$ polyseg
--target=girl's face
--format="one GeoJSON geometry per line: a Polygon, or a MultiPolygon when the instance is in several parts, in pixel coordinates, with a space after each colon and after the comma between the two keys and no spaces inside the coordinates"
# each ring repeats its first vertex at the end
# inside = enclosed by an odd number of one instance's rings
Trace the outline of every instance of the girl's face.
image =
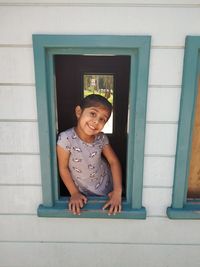
{"type": "Polygon", "coordinates": [[[110,116],[110,114],[109,110],[102,106],[96,107],[89,107],[82,110],[80,106],[77,106],[76,109],[76,114],[78,122],[77,125],[77,129],[79,133],[89,137],[89,136],[93,136],[99,133],[103,128],[110,116]]]}

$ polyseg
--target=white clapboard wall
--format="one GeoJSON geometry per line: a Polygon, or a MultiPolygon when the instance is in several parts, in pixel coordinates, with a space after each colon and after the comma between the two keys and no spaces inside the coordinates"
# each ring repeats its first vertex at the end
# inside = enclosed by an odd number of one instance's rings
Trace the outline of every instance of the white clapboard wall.
{"type": "Polygon", "coordinates": [[[200,0],[186,0],[126,0],[111,0],[107,1],[95,0],[57,0],[0,0],[0,267],[67,267],[85,266],[126,267],[132,266],[143,267],[198,267],[200,260],[200,240],[199,221],[185,220],[169,220],[166,216],[166,208],[171,205],[172,188],[181,88],[185,35],[200,35],[200,0]],[[123,220],[38,218],[36,214],[38,205],[42,202],[40,162],[34,70],[32,34],[85,34],[152,35],[152,41],[150,64],[146,132],[144,174],[143,204],[147,210],[147,220],[123,220]]]}

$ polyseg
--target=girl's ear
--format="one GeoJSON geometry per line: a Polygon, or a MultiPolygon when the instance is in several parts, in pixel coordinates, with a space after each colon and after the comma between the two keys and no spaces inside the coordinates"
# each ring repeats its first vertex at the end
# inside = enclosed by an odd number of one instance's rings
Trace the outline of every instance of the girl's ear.
{"type": "Polygon", "coordinates": [[[75,111],[75,112],[77,119],[79,119],[81,115],[82,111],[81,107],[80,106],[76,106],[75,111]]]}

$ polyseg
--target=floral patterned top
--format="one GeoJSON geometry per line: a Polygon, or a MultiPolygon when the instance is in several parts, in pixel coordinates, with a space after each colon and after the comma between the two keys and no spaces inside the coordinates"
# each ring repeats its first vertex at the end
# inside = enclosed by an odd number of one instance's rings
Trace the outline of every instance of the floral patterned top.
{"type": "Polygon", "coordinates": [[[112,177],[110,168],[106,161],[102,157],[102,150],[105,145],[109,144],[108,137],[102,132],[97,135],[93,143],[87,143],[80,139],[75,132],[74,127],[59,134],[57,144],[65,150],[70,152],[69,165],[69,170],[71,174],[73,180],[80,192],[88,196],[89,195],[105,196],[112,191],[112,177]]]}

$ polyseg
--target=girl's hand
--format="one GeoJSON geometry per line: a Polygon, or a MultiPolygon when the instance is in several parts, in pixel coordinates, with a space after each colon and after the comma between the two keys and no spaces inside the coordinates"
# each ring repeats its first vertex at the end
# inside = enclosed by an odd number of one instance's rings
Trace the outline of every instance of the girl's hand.
{"type": "Polygon", "coordinates": [[[109,210],[108,215],[112,215],[112,214],[114,215],[119,212],[121,212],[121,193],[120,193],[116,191],[113,191],[108,194],[109,199],[106,203],[103,208],[103,210],[109,207],[110,207],[109,210]]]}
{"type": "Polygon", "coordinates": [[[79,192],[75,192],[77,193],[72,194],[70,198],[69,205],[69,210],[75,215],[80,215],[80,209],[83,208],[84,204],[88,203],[87,202],[87,198],[84,195],[79,192]]]}

